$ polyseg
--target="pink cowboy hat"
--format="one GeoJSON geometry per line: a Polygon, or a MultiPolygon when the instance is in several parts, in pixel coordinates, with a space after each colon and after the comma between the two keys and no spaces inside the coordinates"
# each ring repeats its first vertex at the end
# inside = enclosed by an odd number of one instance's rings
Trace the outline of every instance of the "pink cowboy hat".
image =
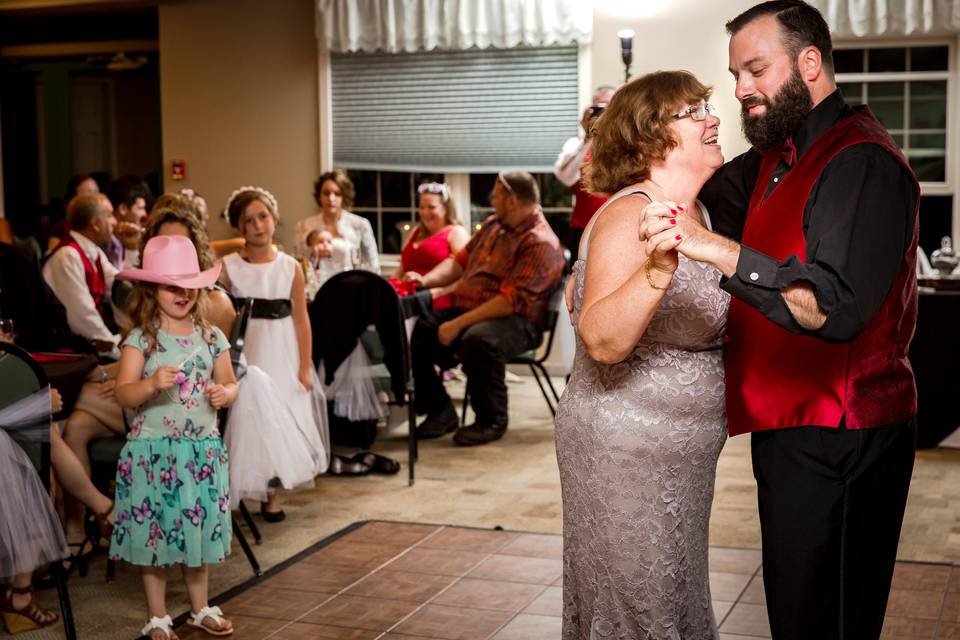
{"type": "Polygon", "coordinates": [[[205,288],[216,282],[221,270],[220,262],[211,268],[201,272],[195,247],[186,236],[155,236],[146,243],[142,258],[142,268],[124,269],[117,274],[117,279],[146,282],[179,287],[186,289],[198,289],[205,288]]]}

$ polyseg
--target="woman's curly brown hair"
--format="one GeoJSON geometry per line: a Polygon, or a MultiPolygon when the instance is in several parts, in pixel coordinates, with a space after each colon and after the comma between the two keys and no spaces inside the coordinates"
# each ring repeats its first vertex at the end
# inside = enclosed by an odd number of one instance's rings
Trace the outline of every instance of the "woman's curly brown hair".
{"type": "Polygon", "coordinates": [[[322,206],[320,198],[323,184],[327,181],[331,181],[335,183],[341,191],[342,199],[342,209],[347,210],[353,207],[355,199],[355,188],[353,183],[344,170],[340,169],[335,169],[332,171],[326,172],[320,175],[315,182],[313,192],[314,198],[318,206],[322,206]]]}
{"type": "Polygon", "coordinates": [[[659,71],[642,76],[618,89],[602,114],[593,125],[591,157],[583,172],[587,189],[593,193],[612,194],[632,184],[649,179],[651,163],[664,160],[671,149],[678,145],[669,128],[673,116],[685,107],[708,99],[712,90],[686,71],[659,71]]]}

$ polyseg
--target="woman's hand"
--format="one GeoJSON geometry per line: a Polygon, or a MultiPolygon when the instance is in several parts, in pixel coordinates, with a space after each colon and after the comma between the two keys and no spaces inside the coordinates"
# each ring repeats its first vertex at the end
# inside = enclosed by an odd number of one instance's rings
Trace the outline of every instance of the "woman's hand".
{"type": "Polygon", "coordinates": [[[313,378],[311,369],[309,368],[298,370],[298,379],[302,386],[308,391],[313,390],[313,378]]]}
{"type": "Polygon", "coordinates": [[[160,366],[149,379],[154,392],[161,391],[172,387],[176,383],[175,379],[179,369],[173,366],[160,366]]]}
{"type": "Polygon", "coordinates": [[[574,294],[575,280],[572,276],[567,279],[567,281],[564,292],[567,309],[570,316],[571,322],[573,322],[572,318],[574,309],[574,294]]]}
{"type": "Polygon", "coordinates": [[[677,204],[669,201],[661,202],[654,201],[646,206],[642,211],[639,229],[639,238],[645,245],[648,261],[645,267],[657,282],[671,279],[678,266],[678,257],[677,248],[684,238],[678,226],[677,214],[679,210],[677,204]],[[663,275],[659,278],[655,277],[658,273],[663,275]]]}
{"type": "Polygon", "coordinates": [[[422,286],[424,281],[423,275],[413,271],[408,271],[403,274],[402,281],[412,281],[417,283],[422,286]]]}
{"type": "Polygon", "coordinates": [[[51,413],[54,414],[58,413],[62,410],[63,406],[62,396],[59,391],[55,388],[51,388],[51,413]]]}

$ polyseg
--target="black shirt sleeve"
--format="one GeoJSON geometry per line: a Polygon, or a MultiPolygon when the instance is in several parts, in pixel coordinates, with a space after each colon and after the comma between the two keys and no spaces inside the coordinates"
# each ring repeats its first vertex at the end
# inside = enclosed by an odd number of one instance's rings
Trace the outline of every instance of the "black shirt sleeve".
{"type": "Polygon", "coordinates": [[[714,173],[701,190],[698,198],[706,207],[709,214],[713,230],[729,238],[740,241],[755,182],[759,173],[761,158],[759,153],[751,149],[728,162],[714,173]]]}
{"type": "Polygon", "coordinates": [[[850,341],[865,328],[884,300],[895,280],[913,230],[916,193],[912,177],[898,161],[877,145],[867,143],[851,147],[838,154],[826,167],[811,192],[804,212],[804,231],[807,243],[806,262],[790,255],[783,263],[743,246],[736,274],[721,284],[724,289],[756,308],[770,320],[792,332],[810,334],[832,342],[850,341]],[[780,294],[781,288],[802,279],[812,285],[818,304],[827,315],[826,323],[818,330],[805,330],[797,324],[780,294]]]}

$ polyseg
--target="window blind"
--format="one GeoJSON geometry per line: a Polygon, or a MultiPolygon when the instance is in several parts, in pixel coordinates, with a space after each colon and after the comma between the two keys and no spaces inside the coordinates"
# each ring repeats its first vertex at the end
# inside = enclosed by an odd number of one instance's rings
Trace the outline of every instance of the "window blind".
{"type": "Polygon", "coordinates": [[[576,134],[579,117],[577,99],[577,46],[555,46],[388,54],[345,53],[331,55],[333,143],[334,163],[340,167],[358,169],[474,173],[496,172],[506,168],[533,171],[550,171],[564,141],[576,134]]]}

